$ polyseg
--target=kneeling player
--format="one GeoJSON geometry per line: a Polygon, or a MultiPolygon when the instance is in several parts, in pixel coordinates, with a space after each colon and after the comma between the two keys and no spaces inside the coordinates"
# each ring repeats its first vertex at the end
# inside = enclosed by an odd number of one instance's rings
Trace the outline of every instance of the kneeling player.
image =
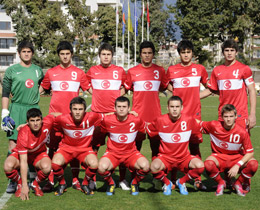
{"type": "Polygon", "coordinates": [[[82,188],[82,191],[88,195],[93,194],[93,189],[88,188],[89,182],[93,177],[96,173],[98,165],[98,161],[97,156],[93,150],[91,143],[94,129],[97,124],[100,124],[100,121],[104,116],[101,114],[90,112],[85,112],[86,108],[86,103],[84,99],[79,97],[74,97],[70,103],[70,109],[72,113],[58,116],[55,121],[55,129],[63,133],[63,138],[60,144],[59,143],[59,148],[55,154],[52,160],[52,166],[54,174],[57,178],[59,182],[59,185],[55,195],[59,196],[63,194],[67,186],[64,177],[64,168],[71,160],[75,159],[79,160],[82,166],[86,168],[85,175],[81,188],[82,188]]]}
{"type": "Polygon", "coordinates": [[[23,200],[29,200],[29,190],[27,182],[27,174],[28,164],[33,164],[37,171],[37,175],[31,186],[34,191],[36,196],[43,196],[43,192],[38,184],[47,178],[51,170],[51,161],[46,152],[46,147],[45,145],[54,121],[54,116],[49,115],[42,119],[42,114],[40,110],[35,108],[31,108],[27,113],[27,125],[21,128],[18,134],[17,142],[17,146],[13,150],[12,154],[6,159],[4,166],[4,170],[7,177],[12,180],[18,183],[17,188],[15,195],[16,197],[20,197],[23,200]],[[21,178],[18,172],[19,167],[20,168],[21,178]]]}
{"type": "Polygon", "coordinates": [[[226,187],[225,181],[221,178],[220,173],[221,172],[227,171],[229,178],[235,177],[238,173],[242,173],[238,178],[233,185],[238,195],[245,196],[245,193],[249,191],[250,189],[243,190],[242,185],[248,186],[249,189],[250,178],[254,175],[257,170],[258,166],[258,162],[253,157],[253,149],[249,135],[247,131],[235,122],[237,117],[237,113],[236,108],[232,105],[228,104],[223,106],[221,113],[222,118],[223,122],[218,121],[202,122],[201,121],[201,125],[205,133],[210,134],[211,140],[211,146],[213,153],[206,159],[205,163],[205,167],[207,172],[209,176],[215,180],[218,184],[217,188],[216,195],[217,196],[223,195],[224,188],[226,187]]]}
{"type": "Polygon", "coordinates": [[[131,183],[131,195],[138,195],[139,193],[138,184],[144,177],[149,171],[149,163],[147,159],[137,150],[135,141],[138,132],[145,133],[145,125],[143,121],[139,118],[133,115],[129,114],[130,108],[130,102],[128,98],[121,96],[116,99],[115,103],[115,107],[116,113],[105,117],[101,124],[102,131],[108,133],[108,137],[107,148],[105,153],[102,157],[99,162],[98,171],[100,175],[104,177],[108,184],[107,195],[113,195],[115,191],[115,183],[112,177],[112,173],[117,166],[122,163],[132,172],[134,172],[134,177],[131,183]]]}
{"type": "Polygon", "coordinates": [[[172,183],[167,177],[167,173],[174,169],[180,170],[186,174],[181,178],[176,181],[176,184],[179,188],[181,195],[188,195],[188,192],[186,188],[185,183],[190,180],[198,178],[204,170],[204,165],[202,161],[198,158],[190,154],[188,149],[189,141],[191,134],[196,134],[199,132],[199,128],[196,124],[195,119],[181,114],[183,107],[181,98],[177,96],[172,96],[168,101],[168,108],[169,113],[161,116],[147,126],[147,131],[151,136],[160,135],[160,145],[159,152],[158,156],[154,158],[151,164],[151,171],[155,179],[161,180],[165,184],[163,194],[167,195],[171,195],[172,183]]]}

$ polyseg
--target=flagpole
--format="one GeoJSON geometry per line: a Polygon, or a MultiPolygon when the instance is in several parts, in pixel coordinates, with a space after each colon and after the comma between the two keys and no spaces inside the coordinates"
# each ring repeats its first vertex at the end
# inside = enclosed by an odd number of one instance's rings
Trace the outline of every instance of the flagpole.
{"type": "MultiPolygon", "coordinates": [[[[150,22],[147,21],[147,41],[149,41],[149,26],[150,22]]],[[[149,12],[149,0],[147,0],[147,18],[148,20],[149,12]]]]}
{"type": "Polygon", "coordinates": [[[123,22],[122,31],[122,46],[123,50],[122,65],[124,69],[124,61],[125,55],[124,50],[125,46],[124,45],[124,41],[125,27],[125,17],[124,4],[125,0],[123,0],[122,16],[122,24],[123,22]]]}
{"type": "Polygon", "coordinates": [[[144,35],[144,10],[145,12],[144,5],[144,0],[142,0],[142,41],[143,43],[144,35]]]}
{"type": "Polygon", "coordinates": [[[118,27],[119,21],[118,6],[118,0],[116,2],[116,65],[118,64],[117,60],[118,62],[118,27]]]}
{"type": "Polygon", "coordinates": [[[137,19],[136,21],[137,17],[136,11],[137,13],[136,8],[136,0],[135,1],[135,16],[134,20],[135,28],[135,49],[134,60],[135,60],[134,64],[136,67],[136,35],[137,27],[136,23],[137,19]]]}
{"type": "Polygon", "coordinates": [[[129,35],[130,37],[129,24],[130,26],[129,19],[131,21],[129,18],[129,14],[130,16],[129,12],[130,8],[129,7],[129,0],[128,1],[128,70],[130,67],[130,40],[129,35]]]}

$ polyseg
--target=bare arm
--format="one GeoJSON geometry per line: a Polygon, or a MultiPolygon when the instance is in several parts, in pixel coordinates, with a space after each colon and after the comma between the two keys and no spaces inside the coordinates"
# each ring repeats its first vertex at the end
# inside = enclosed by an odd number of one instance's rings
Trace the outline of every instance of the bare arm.
{"type": "Polygon", "coordinates": [[[203,99],[211,95],[213,93],[209,90],[211,89],[206,88],[205,90],[201,91],[200,92],[200,99],[203,99]]]}
{"type": "Polygon", "coordinates": [[[28,158],[27,154],[21,154],[23,155],[19,155],[20,159],[20,171],[22,182],[21,197],[20,195],[21,200],[29,200],[29,190],[27,182],[27,175],[28,167],[27,158],[28,158]]]}
{"type": "Polygon", "coordinates": [[[2,109],[8,109],[9,102],[9,98],[7,97],[2,97],[2,109]]]}
{"type": "Polygon", "coordinates": [[[41,94],[45,92],[44,88],[40,85],[39,88],[39,93],[41,94]]]}
{"type": "Polygon", "coordinates": [[[91,86],[88,90],[88,92],[92,95],[93,94],[93,90],[91,86]]]}
{"type": "Polygon", "coordinates": [[[126,94],[126,91],[124,87],[123,86],[120,90],[120,96],[122,96],[126,94]]]}
{"type": "Polygon", "coordinates": [[[250,84],[248,87],[249,96],[250,108],[250,113],[248,117],[247,124],[249,129],[253,128],[256,124],[256,93],[255,86],[254,84],[250,84]]]}
{"type": "Polygon", "coordinates": [[[167,88],[171,93],[173,91],[173,87],[171,83],[169,83],[167,87],[167,88]]]}

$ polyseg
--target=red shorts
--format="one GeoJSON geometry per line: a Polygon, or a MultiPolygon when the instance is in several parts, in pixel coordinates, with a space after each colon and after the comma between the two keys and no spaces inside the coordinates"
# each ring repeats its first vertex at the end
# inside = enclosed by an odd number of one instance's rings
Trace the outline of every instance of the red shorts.
{"type": "Polygon", "coordinates": [[[66,164],[70,163],[73,159],[76,159],[80,161],[80,163],[84,163],[85,161],[86,156],[90,155],[88,154],[93,154],[97,156],[95,152],[93,151],[92,147],[79,149],[76,149],[72,147],[60,147],[54,155],[56,154],[60,154],[64,157],[65,161],[65,165],[66,164]]]}
{"type": "Polygon", "coordinates": [[[191,155],[190,155],[187,157],[180,160],[181,159],[176,159],[163,154],[159,153],[157,157],[155,157],[159,159],[164,163],[165,167],[165,170],[167,174],[173,169],[177,169],[182,172],[185,173],[187,173],[189,170],[189,164],[192,159],[196,158],[195,156],[191,155]]]}
{"type": "Polygon", "coordinates": [[[105,140],[107,135],[106,133],[102,133],[101,131],[101,127],[100,126],[96,126],[94,131],[93,136],[92,145],[95,146],[99,147],[105,145],[105,140]]]}
{"type": "Polygon", "coordinates": [[[214,154],[211,154],[211,156],[216,158],[218,160],[219,164],[219,166],[220,172],[224,172],[225,170],[229,170],[231,168],[239,161],[243,158],[243,155],[239,154],[232,155],[216,153],[212,153],[214,154]]]}
{"type": "MultiPolygon", "coordinates": [[[[37,162],[44,158],[45,157],[49,158],[49,157],[46,152],[43,152],[34,154],[27,153],[28,157],[27,161],[29,165],[30,164],[33,164],[34,168],[36,166],[37,162]]],[[[12,156],[19,160],[20,160],[18,152],[11,152],[13,153],[9,156],[12,156]]]]}
{"type": "Polygon", "coordinates": [[[139,158],[144,157],[140,152],[136,150],[136,151],[133,152],[129,154],[119,155],[115,153],[106,151],[102,157],[100,158],[104,158],[105,157],[109,159],[113,165],[114,170],[119,164],[123,164],[132,171],[136,168],[134,168],[136,162],[139,158]]]}

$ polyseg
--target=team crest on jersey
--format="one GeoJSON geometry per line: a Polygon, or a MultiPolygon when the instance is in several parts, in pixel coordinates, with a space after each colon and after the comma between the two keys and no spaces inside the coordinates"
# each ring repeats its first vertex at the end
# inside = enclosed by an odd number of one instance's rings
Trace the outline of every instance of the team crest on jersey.
{"type": "Polygon", "coordinates": [[[60,85],[60,89],[62,90],[66,90],[70,87],[69,86],[68,82],[64,81],[65,82],[61,82],[60,85]]]}
{"type": "Polygon", "coordinates": [[[181,81],[181,85],[185,87],[189,86],[190,84],[190,80],[187,78],[183,78],[181,81]]]}
{"type": "Polygon", "coordinates": [[[231,81],[230,80],[226,80],[226,82],[225,80],[223,84],[225,89],[230,89],[231,87],[231,81]]]}
{"type": "Polygon", "coordinates": [[[228,148],[228,144],[225,142],[220,142],[219,144],[220,148],[227,149],[228,148]]]}
{"type": "Polygon", "coordinates": [[[27,79],[25,82],[25,86],[28,88],[32,88],[34,85],[34,81],[30,79],[27,79]]]}
{"type": "Polygon", "coordinates": [[[77,138],[81,138],[83,134],[82,133],[81,131],[74,131],[73,134],[74,137],[77,138]]]}
{"type": "Polygon", "coordinates": [[[123,143],[127,141],[128,139],[127,135],[121,134],[123,135],[119,135],[118,138],[119,142],[122,142],[123,143]]]}
{"type": "Polygon", "coordinates": [[[103,89],[108,89],[110,86],[110,82],[107,80],[103,80],[105,81],[102,81],[101,85],[103,89]]]}
{"type": "Polygon", "coordinates": [[[151,90],[153,86],[152,82],[148,81],[146,81],[143,86],[145,90],[151,90]]]}
{"type": "Polygon", "coordinates": [[[176,143],[180,141],[181,140],[181,136],[178,134],[173,134],[171,138],[172,141],[176,143]]]}

